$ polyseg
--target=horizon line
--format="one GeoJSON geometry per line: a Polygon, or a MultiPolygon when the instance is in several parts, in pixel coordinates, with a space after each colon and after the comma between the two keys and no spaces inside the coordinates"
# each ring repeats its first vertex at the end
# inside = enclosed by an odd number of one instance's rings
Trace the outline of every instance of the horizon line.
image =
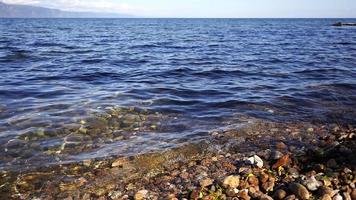
{"type": "Polygon", "coordinates": [[[0,17],[0,19],[356,19],[356,17],[146,17],[142,16],[138,17],[132,16],[134,17],[0,17]]]}

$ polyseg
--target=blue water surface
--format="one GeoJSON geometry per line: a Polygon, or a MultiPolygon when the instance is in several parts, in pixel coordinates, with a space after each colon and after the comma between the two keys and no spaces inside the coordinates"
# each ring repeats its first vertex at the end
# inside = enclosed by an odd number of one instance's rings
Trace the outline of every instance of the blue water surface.
{"type": "MultiPolygon", "coordinates": [[[[110,107],[135,107],[174,117],[178,121],[160,134],[149,134],[120,143],[106,143],[88,153],[76,152],[70,154],[74,159],[105,156],[111,152],[118,153],[139,153],[148,150],[165,149],[184,142],[190,142],[207,137],[209,129],[218,129],[226,126],[226,122],[239,115],[279,121],[309,121],[347,123],[355,123],[356,87],[356,27],[332,27],[331,24],[340,21],[355,21],[351,19],[0,19],[0,144],[3,149],[9,146],[9,142],[34,129],[66,126],[110,107]],[[131,146],[123,150],[119,147],[125,144],[131,146]]],[[[22,159],[29,159],[34,156],[41,157],[42,147],[51,144],[57,144],[64,136],[54,135],[41,140],[35,152],[22,159]]],[[[12,163],[11,159],[0,160],[0,166],[12,163]]]]}

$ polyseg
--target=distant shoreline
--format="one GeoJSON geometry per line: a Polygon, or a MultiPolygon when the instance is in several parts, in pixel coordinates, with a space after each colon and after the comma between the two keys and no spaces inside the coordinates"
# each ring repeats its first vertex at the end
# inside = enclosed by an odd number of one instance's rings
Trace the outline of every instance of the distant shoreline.
{"type": "Polygon", "coordinates": [[[0,19],[240,19],[244,20],[253,19],[261,19],[272,20],[274,19],[279,20],[284,19],[291,20],[296,19],[294,20],[304,19],[313,20],[313,19],[317,20],[326,19],[330,20],[331,19],[337,19],[341,20],[343,19],[347,20],[354,19],[356,20],[356,17],[345,18],[333,17],[295,17],[297,18],[291,17],[235,17],[237,18],[230,17],[232,18],[226,17],[143,17],[137,17],[134,16],[130,17],[0,17],[0,19]]]}

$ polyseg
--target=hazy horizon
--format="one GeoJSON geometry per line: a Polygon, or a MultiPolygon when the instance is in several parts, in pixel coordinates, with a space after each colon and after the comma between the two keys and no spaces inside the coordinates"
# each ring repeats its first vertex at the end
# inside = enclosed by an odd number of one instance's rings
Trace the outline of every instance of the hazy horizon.
{"type": "Polygon", "coordinates": [[[61,10],[65,11],[86,12],[117,13],[130,15],[139,18],[230,18],[356,18],[355,9],[356,11],[356,3],[351,0],[316,0],[312,1],[304,0],[271,0],[267,1],[261,0],[223,0],[219,1],[213,0],[180,0],[182,1],[173,0],[169,2],[162,0],[153,0],[149,1],[139,0],[77,0],[75,1],[65,0],[0,0],[0,2],[11,4],[16,4],[36,6],[61,10]]]}

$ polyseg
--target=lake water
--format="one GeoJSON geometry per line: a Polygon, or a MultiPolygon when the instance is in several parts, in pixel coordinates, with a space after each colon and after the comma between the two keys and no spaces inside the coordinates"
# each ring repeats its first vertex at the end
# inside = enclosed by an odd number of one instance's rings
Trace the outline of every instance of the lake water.
{"type": "Polygon", "coordinates": [[[0,169],[26,167],[77,161],[114,155],[129,155],[162,150],[186,143],[195,142],[209,138],[209,132],[215,129],[224,129],[244,123],[250,117],[281,121],[301,121],[331,123],[355,123],[356,111],[356,27],[331,27],[334,22],[351,20],[329,19],[116,19],[0,19],[0,169]]]}

